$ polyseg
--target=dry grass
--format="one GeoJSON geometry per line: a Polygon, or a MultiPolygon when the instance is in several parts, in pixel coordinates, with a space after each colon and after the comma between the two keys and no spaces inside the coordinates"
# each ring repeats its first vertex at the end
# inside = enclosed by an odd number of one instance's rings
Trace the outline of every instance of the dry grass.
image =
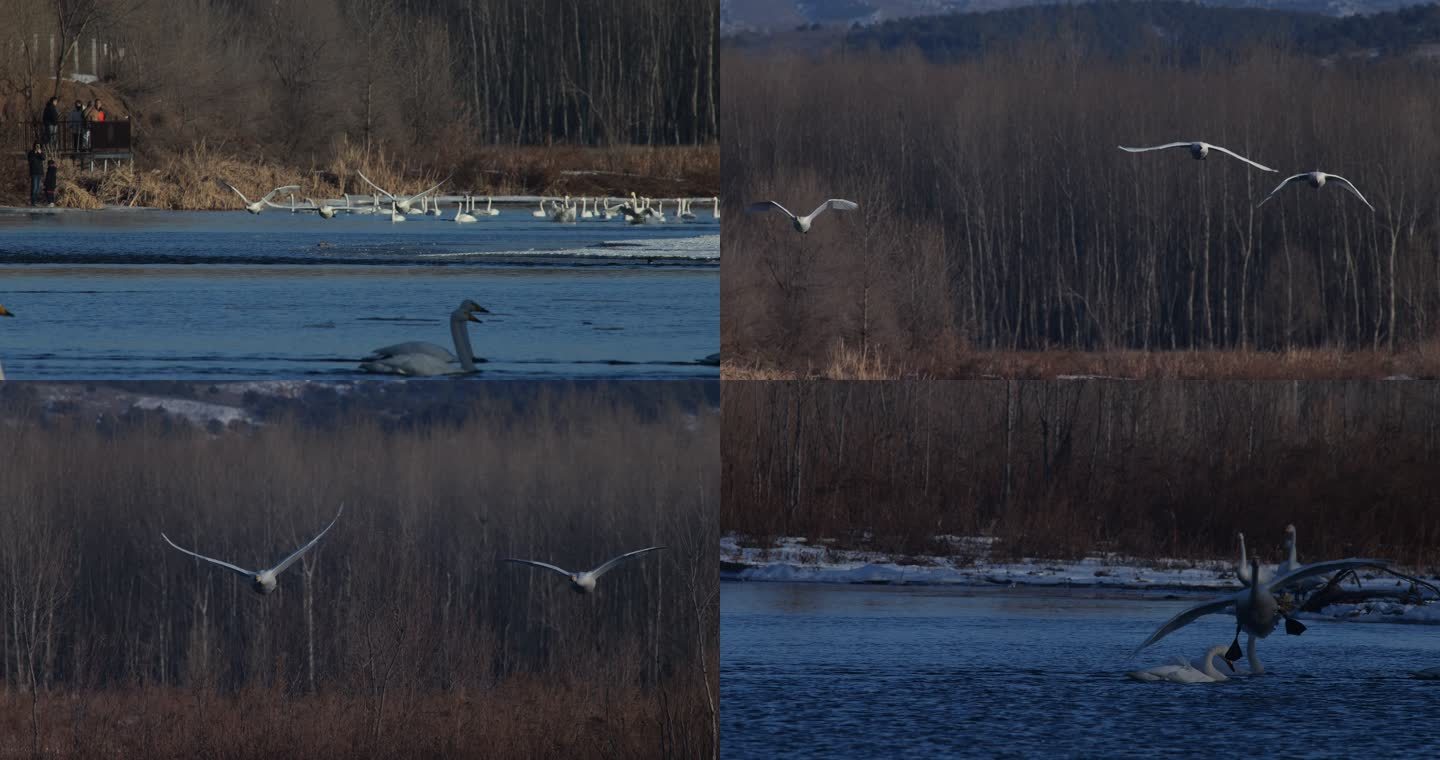
{"type": "Polygon", "coordinates": [[[864,356],[843,348],[831,353],[828,363],[803,369],[786,369],[782,365],[755,358],[727,358],[722,367],[723,380],[784,380],[807,379],[852,380],[890,380],[921,377],[951,377],[1052,378],[1072,376],[1154,380],[1313,380],[1380,379],[1399,376],[1421,379],[1440,379],[1440,351],[1432,341],[1402,352],[1331,349],[1296,349],[1288,351],[1225,350],[1165,351],[994,351],[972,350],[921,358],[915,366],[885,361],[872,351],[864,356]]]}
{"type": "MultiPolygon", "coordinates": [[[[229,182],[253,199],[274,187],[296,183],[303,188],[297,196],[338,197],[343,193],[368,194],[374,191],[358,176],[360,172],[394,193],[412,193],[428,188],[447,176],[433,167],[407,168],[402,159],[377,151],[368,153],[343,139],[336,144],[333,159],[323,166],[295,167],[270,159],[244,159],[201,142],[180,153],[155,153],[141,156],[133,169],[127,164],[108,170],[82,171],[63,163],[57,205],[72,208],[97,208],[103,205],[137,206],[177,210],[231,210],[241,208],[240,199],[221,183],[229,182]]],[[[719,147],[484,147],[458,152],[447,160],[455,169],[446,190],[467,190],[482,194],[625,195],[631,192],[656,197],[715,195],[719,182],[719,147]]],[[[19,205],[29,201],[23,164],[6,168],[0,202],[19,205]]]]}
{"type": "MultiPolygon", "coordinates": [[[[704,720],[704,707],[695,700],[699,685],[675,680],[652,689],[517,676],[487,688],[422,695],[389,705],[389,716],[378,733],[374,729],[374,703],[363,694],[330,693],[305,697],[274,690],[252,689],[231,696],[161,687],[47,694],[39,700],[39,743],[46,757],[215,757],[238,758],[367,756],[380,758],[449,757],[563,757],[580,758],[701,757],[709,749],[680,730],[685,724],[704,720]]],[[[0,696],[0,757],[28,756],[37,737],[32,733],[30,696],[0,696]]]]}

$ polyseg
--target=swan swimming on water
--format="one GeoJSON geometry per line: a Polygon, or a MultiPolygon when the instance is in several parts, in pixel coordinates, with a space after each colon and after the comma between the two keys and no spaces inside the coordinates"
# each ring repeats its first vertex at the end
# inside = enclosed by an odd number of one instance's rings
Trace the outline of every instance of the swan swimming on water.
{"type": "Polygon", "coordinates": [[[565,576],[569,579],[572,589],[578,593],[593,593],[598,578],[625,560],[650,552],[667,548],[663,546],[653,546],[629,552],[611,559],[593,570],[578,572],[572,572],[551,564],[533,560],[506,558],[502,561],[513,563],[524,564],[547,569],[565,576]]]}
{"type": "Polygon", "coordinates": [[[749,206],[747,211],[751,213],[765,212],[773,208],[778,209],[790,218],[795,229],[803,234],[808,233],[815,218],[828,209],[833,209],[837,211],[852,211],[858,209],[858,204],[852,201],[841,199],[829,199],[824,202],[808,215],[804,216],[797,216],[777,202],[772,200],[757,202],[749,206]]]}
{"type": "Polygon", "coordinates": [[[1319,171],[1313,171],[1294,175],[1284,180],[1268,195],[1256,207],[1263,205],[1285,187],[1293,182],[1304,181],[1317,189],[1324,187],[1328,181],[1335,181],[1358,198],[1374,212],[1374,207],[1364,197],[1351,181],[1341,176],[1319,171]]]}
{"type": "Polygon", "coordinates": [[[474,315],[491,313],[472,300],[467,299],[450,314],[450,327],[455,349],[455,354],[438,345],[422,341],[414,341],[391,345],[377,349],[361,360],[360,370],[371,373],[413,376],[431,376],[474,373],[477,360],[474,356],[466,326],[468,322],[482,322],[474,315]]]}
{"type": "Polygon", "coordinates": [[[469,206],[473,208],[470,196],[467,195],[464,203],[457,203],[454,221],[458,223],[472,223],[477,221],[476,217],[465,207],[469,206]]]}
{"type": "Polygon", "coordinates": [[[485,209],[477,210],[472,207],[471,212],[473,214],[492,217],[499,215],[499,210],[493,208],[493,196],[487,196],[487,205],[485,209]]]}
{"type": "Polygon", "coordinates": [[[1121,150],[1133,153],[1146,152],[1181,147],[1187,148],[1194,159],[1203,160],[1207,158],[1211,150],[1215,150],[1233,157],[1262,170],[1269,172],[1277,171],[1220,146],[1197,141],[1195,142],[1174,142],[1156,146],[1137,148],[1118,146],[1121,150]]]}
{"type": "MultiPolygon", "coordinates": [[[[1304,578],[1360,567],[1385,568],[1390,562],[1382,560],[1352,558],[1315,563],[1265,582],[1252,583],[1249,587],[1225,597],[1196,605],[1174,616],[1150,636],[1136,651],[1140,651],[1203,616],[1232,611],[1236,622],[1235,638],[1226,654],[1226,659],[1232,662],[1240,658],[1239,635],[1242,630],[1252,637],[1249,643],[1252,671],[1257,674],[1263,673],[1263,668],[1253,650],[1254,638],[1265,638],[1273,632],[1280,619],[1284,619],[1287,634],[1300,635],[1306,627],[1288,616],[1288,610],[1282,610],[1273,593],[1304,578]]],[[[1260,577],[1259,560],[1252,557],[1250,561],[1252,579],[1260,577]]]]}
{"type": "Polygon", "coordinates": [[[242,193],[232,185],[226,182],[224,184],[242,199],[245,210],[253,214],[260,214],[266,207],[283,208],[279,205],[271,202],[271,198],[280,193],[292,193],[300,189],[298,185],[292,185],[274,188],[256,201],[251,201],[242,193]]]}
{"type": "MultiPolygon", "coordinates": [[[[2,305],[0,305],[0,317],[9,317],[13,318],[15,315],[9,311],[2,305]]],[[[5,378],[3,369],[3,365],[0,365],[0,381],[3,381],[5,378]]]]}
{"type": "MultiPolygon", "coordinates": [[[[1188,662],[1180,658],[1174,663],[1128,672],[1127,676],[1135,680],[1144,681],[1168,681],[1184,683],[1205,683],[1226,681],[1230,679],[1215,667],[1213,658],[1222,656],[1228,649],[1227,645],[1217,645],[1207,650],[1203,657],[1188,662]]],[[[1222,661],[1234,672],[1234,665],[1222,657],[1222,661]]]]}
{"type": "Polygon", "coordinates": [[[225,568],[250,579],[252,591],[264,595],[275,591],[278,575],[298,560],[319,542],[338,520],[343,513],[344,507],[343,502],[337,514],[330,524],[309,542],[291,554],[274,567],[258,571],[247,570],[232,564],[196,553],[178,546],[162,532],[162,538],[174,548],[184,553],[225,568]]]}

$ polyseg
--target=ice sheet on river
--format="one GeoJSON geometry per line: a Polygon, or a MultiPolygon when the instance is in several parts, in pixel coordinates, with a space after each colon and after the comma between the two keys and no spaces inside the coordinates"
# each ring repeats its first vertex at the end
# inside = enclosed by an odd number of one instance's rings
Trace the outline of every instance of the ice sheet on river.
{"type": "Polygon", "coordinates": [[[718,259],[720,255],[720,236],[716,234],[691,237],[647,239],[642,238],[601,242],[585,246],[545,250],[466,251],[420,254],[418,258],[455,259],[496,257],[547,256],[570,258],[665,259],[680,259],[701,260],[718,259]]]}
{"type": "MultiPolygon", "coordinates": [[[[765,547],[730,533],[721,539],[721,579],[735,581],[910,585],[1011,586],[1110,589],[1118,591],[1159,591],[1192,592],[1203,599],[1202,592],[1223,593],[1241,588],[1232,562],[1170,559],[1145,560],[1110,554],[1091,556],[1078,560],[1052,560],[1028,558],[1013,562],[992,562],[986,558],[994,538],[941,536],[935,540],[952,544],[957,550],[954,556],[898,555],[872,551],[835,548],[825,541],[814,543],[804,538],[782,537],[765,547]]],[[[1357,604],[1334,604],[1323,609],[1323,616],[1362,621],[1440,623],[1440,603],[1413,605],[1388,600],[1357,604]]],[[[1363,588],[1377,590],[1405,589],[1409,584],[1385,573],[1359,573],[1363,588]]],[[[1396,568],[1414,575],[1414,569],[1396,568]]],[[[1427,574],[1419,577],[1435,581],[1427,574]]]]}

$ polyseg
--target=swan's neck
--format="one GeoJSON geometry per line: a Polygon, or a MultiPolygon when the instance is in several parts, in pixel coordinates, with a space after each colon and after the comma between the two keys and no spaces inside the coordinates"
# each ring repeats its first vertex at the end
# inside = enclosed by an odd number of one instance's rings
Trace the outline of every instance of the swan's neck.
{"type": "Polygon", "coordinates": [[[1298,564],[1297,557],[1296,535],[1292,532],[1289,536],[1289,551],[1288,558],[1292,570],[1298,564]]]}
{"type": "Polygon", "coordinates": [[[1259,659],[1256,648],[1256,636],[1250,635],[1247,639],[1246,652],[1249,665],[1253,674],[1263,674],[1264,670],[1263,665],[1259,659]]]}
{"type": "Polygon", "coordinates": [[[463,371],[468,372],[475,372],[474,357],[466,327],[467,321],[461,318],[451,320],[451,330],[457,356],[463,371]]]}
{"type": "Polygon", "coordinates": [[[3,364],[0,364],[0,381],[6,380],[5,379],[3,368],[3,364]]]}

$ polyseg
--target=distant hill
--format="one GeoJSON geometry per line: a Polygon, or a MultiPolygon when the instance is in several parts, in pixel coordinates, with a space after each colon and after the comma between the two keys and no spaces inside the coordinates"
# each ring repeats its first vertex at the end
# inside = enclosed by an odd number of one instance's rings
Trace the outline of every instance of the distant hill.
{"type": "MultiPolygon", "coordinates": [[[[1038,0],[720,0],[721,34],[732,35],[748,33],[763,34],[792,31],[800,27],[848,28],[856,24],[868,26],[907,18],[962,13],[981,13],[1044,4],[1038,0]]],[[[1416,4],[1415,0],[1206,0],[1205,4],[1214,6],[1276,10],[1341,17],[1393,11],[1416,4]]]]}
{"type": "Polygon", "coordinates": [[[848,50],[916,48],[934,60],[967,59],[1026,41],[1062,38],[1092,54],[1121,58],[1139,52],[1158,49],[1184,62],[1205,54],[1236,51],[1260,42],[1276,42],[1301,53],[1323,58],[1336,57],[1366,58],[1403,56],[1440,58],[1440,4],[1417,5],[1370,15],[1333,16],[1310,12],[1213,6],[1175,0],[1106,0],[1063,5],[1034,5],[997,11],[908,18],[846,28],[822,27],[765,35],[751,33],[730,37],[731,45],[812,49],[843,44],[848,50]]]}

